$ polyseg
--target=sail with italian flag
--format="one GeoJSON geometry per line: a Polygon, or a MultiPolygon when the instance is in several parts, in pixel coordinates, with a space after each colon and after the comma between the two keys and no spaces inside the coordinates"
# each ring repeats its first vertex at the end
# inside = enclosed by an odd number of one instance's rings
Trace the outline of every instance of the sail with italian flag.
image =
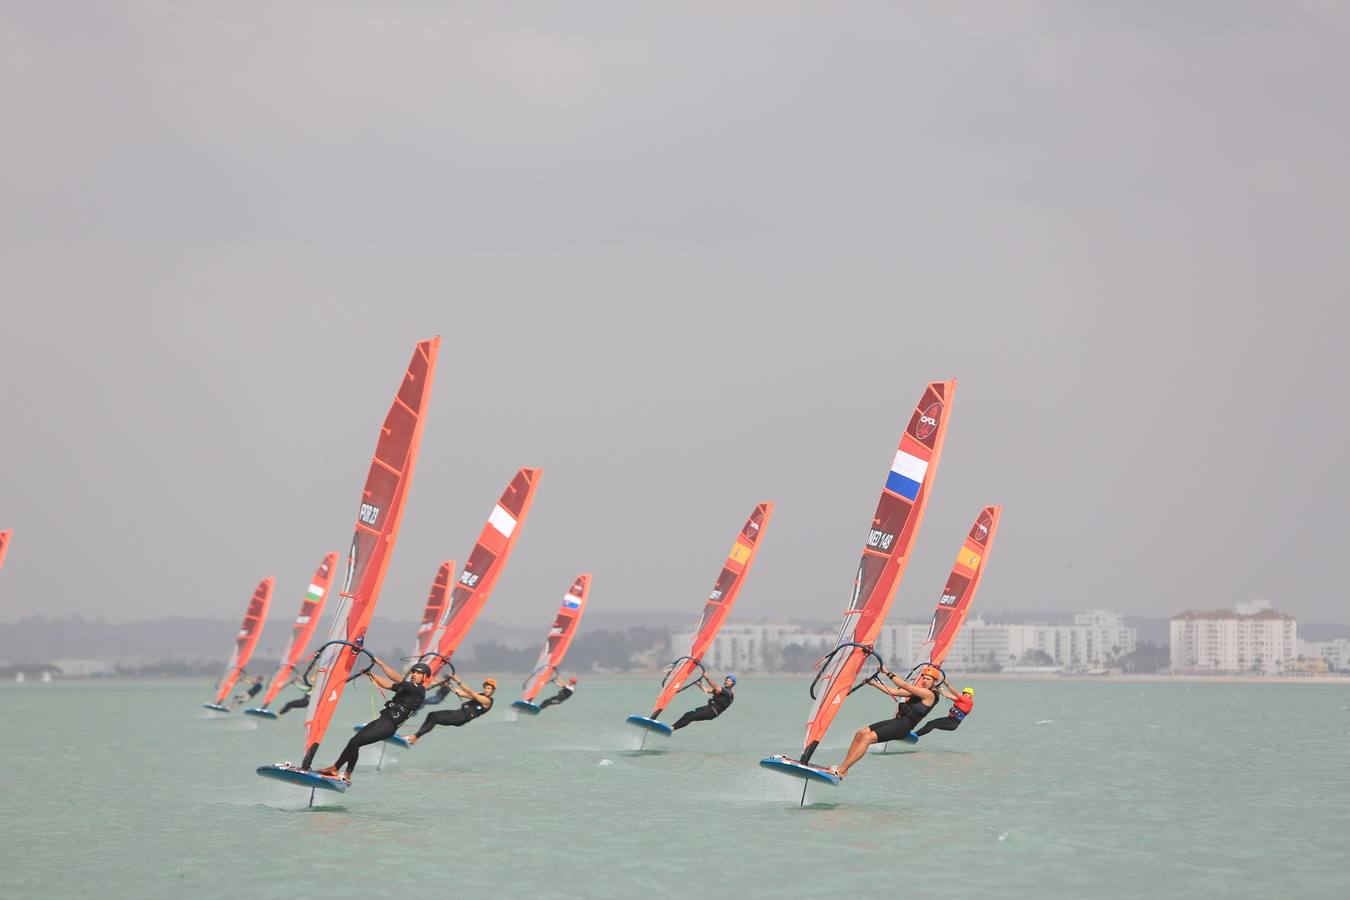
{"type": "Polygon", "coordinates": [[[223,704],[230,692],[247,667],[262,632],[270,604],[275,579],[269,577],[262,580],[257,586],[246,609],[244,618],[236,637],[232,655],[223,675],[217,684],[217,693],[214,700],[203,706],[220,712],[229,712],[228,707],[223,704]]]}
{"type": "Polygon", "coordinates": [[[291,636],[281,658],[281,664],[271,680],[260,706],[244,710],[248,714],[265,718],[276,718],[269,708],[280,692],[290,684],[295,674],[296,666],[305,655],[310,641],[318,625],[336,569],[339,553],[331,552],[323,557],[308,586],[292,628],[291,636]]]}

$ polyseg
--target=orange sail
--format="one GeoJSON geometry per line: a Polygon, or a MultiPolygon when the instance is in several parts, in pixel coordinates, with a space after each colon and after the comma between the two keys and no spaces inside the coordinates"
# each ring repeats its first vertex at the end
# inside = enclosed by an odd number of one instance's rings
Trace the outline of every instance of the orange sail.
{"type": "Polygon", "coordinates": [[[219,683],[218,691],[213,703],[215,707],[220,707],[239,678],[243,673],[253,653],[262,632],[269,607],[275,579],[269,577],[262,580],[255,589],[235,641],[235,645],[230,661],[219,683]]]}
{"type": "Polygon", "coordinates": [[[434,378],[440,337],[417,344],[398,392],[383,423],[358,508],[341,596],[333,615],[329,638],[318,656],[314,688],[306,723],[306,749],[301,769],[308,770],[329,725],[355,664],[364,653],[365,637],[397,537],[412,479],[434,378]]]}
{"type": "Polygon", "coordinates": [[[853,585],[852,598],[844,617],[836,648],[824,658],[816,681],[819,692],[807,723],[805,743],[800,762],[808,762],[853,687],[856,676],[872,650],[906,566],[921,523],[941,455],[956,382],[951,380],[928,384],[901,438],[872,520],[853,585]]]}
{"type": "Polygon", "coordinates": [[[530,704],[540,690],[557,672],[574,638],[586,605],[592,576],[589,572],[578,576],[573,585],[564,598],[549,632],[545,644],[525,685],[522,700],[530,704]]]}
{"type": "Polygon", "coordinates": [[[13,532],[11,528],[0,532],[0,567],[2,567],[9,542],[13,532]]]}
{"type": "Polygon", "coordinates": [[[268,709],[277,696],[291,681],[297,664],[304,655],[321,616],[336,568],[338,553],[332,551],[322,559],[309,585],[294,623],[288,644],[282,655],[281,665],[273,676],[261,705],[262,710],[268,709]]]}
{"type": "Polygon", "coordinates": [[[701,662],[731,610],[755,560],[762,537],[773,512],[773,503],[765,502],[757,505],[736,538],[715,584],[705,603],[704,610],[687,653],[672,664],[651,714],[647,719],[630,717],[629,721],[647,728],[649,720],[656,720],[694,672],[702,669],[701,662]]]}
{"type": "Polygon", "coordinates": [[[452,593],[450,603],[443,612],[429,644],[431,648],[425,660],[434,675],[459,647],[489,598],[519,536],[528,514],[542,469],[521,468],[516,474],[495,505],[484,526],[452,593]]]}
{"type": "Polygon", "coordinates": [[[429,593],[421,622],[418,629],[413,657],[419,659],[429,652],[439,618],[444,609],[449,592],[449,583],[455,568],[455,560],[451,559],[443,562],[440,566],[429,593]]]}
{"type": "Polygon", "coordinates": [[[1001,514],[1001,506],[989,506],[982,510],[964,541],[934,612],[927,641],[931,645],[929,661],[941,667],[966,617],[977,590],[993,545],[1001,514]]]}

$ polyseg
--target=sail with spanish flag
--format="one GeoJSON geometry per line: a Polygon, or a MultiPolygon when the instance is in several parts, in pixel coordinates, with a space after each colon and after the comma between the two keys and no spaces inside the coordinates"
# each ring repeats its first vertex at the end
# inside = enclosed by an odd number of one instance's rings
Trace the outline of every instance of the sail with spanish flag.
{"type": "Polygon", "coordinates": [[[452,591],[450,602],[445,608],[421,658],[431,669],[433,676],[449,661],[468,634],[487,601],[510,556],[528,515],[542,471],[536,468],[520,468],[494,506],[452,591]]]}
{"type": "Polygon", "coordinates": [[[288,763],[258,767],[258,774],[310,787],[344,791],[347,785],[339,778],[329,778],[309,770],[355,667],[363,657],[370,660],[362,671],[368,671],[374,660],[364,646],[366,633],[378,601],[382,583],[394,549],[412,480],[434,379],[440,337],[418,342],[383,424],[356,513],[355,530],[348,554],[346,571],[326,643],[319,649],[307,673],[315,687],[308,709],[304,755],[299,767],[288,763]]]}
{"type": "Polygon", "coordinates": [[[1002,506],[990,506],[984,508],[977,517],[956,558],[934,612],[926,644],[930,645],[929,662],[937,667],[942,665],[966,618],[984,572],[988,557],[993,545],[1001,514],[1002,506]]]}
{"type": "Polygon", "coordinates": [[[305,655],[310,641],[318,625],[336,569],[338,552],[331,552],[324,556],[311,579],[292,627],[292,632],[281,658],[281,664],[269,683],[268,689],[259,707],[246,709],[245,713],[266,718],[275,718],[269,707],[277,696],[293,679],[297,665],[305,655]]]}
{"type": "Polygon", "coordinates": [[[674,697],[683,689],[694,686],[704,675],[701,661],[708,651],[731,610],[747,578],[758,552],[763,535],[773,512],[773,502],[763,502],[756,506],[738,534],[725,560],[718,578],[705,603],[703,612],[687,652],[673,661],[667,669],[660,693],[649,716],[631,715],[625,721],[638,727],[668,735],[672,732],[671,727],[657,720],[674,697]],[[699,675],[690,682],[696,671],[699,675]]]}
{"type": "Polygon", "coordinates": [[[221,712],[229,712],[224,703],[229,693],[246,669],[263,630],[270,604],[275,579],[269,577],[264,579],[257,585],[248,605],[243,621],[237,634],[231,658],[221,678],[217,683],[217,693],[213,701],[203,706],[221,712]]]}
{"type": "Polygon", "coordinates": [[[539,656],[530,674],[526,679],[521,699],[513,703],[513,707],[537,713],[540,708],[532,702],[540,690],[556,675],[575,636],[586,607],[592,576],[589,572],[578,576],[563,599],[539,656]]]}
{"type": "Polygon", "coordinates": [[[941,456],[956,383],[950,380],[928,384],[912,413],[885,478],[879,501],[868,531],[835,648],[821,659],[811,692],[815,701],[807,722],[805,740],[799,760],[779,755],[761,760],[761,765],[801,777],[814,777],[838,783],[837,777],[823,777],[822,769],[808,764],[848,695],[856,689],[855,679],[869,657],[878,659],[873,648],[906,567],[921,524],[941,456]]]}

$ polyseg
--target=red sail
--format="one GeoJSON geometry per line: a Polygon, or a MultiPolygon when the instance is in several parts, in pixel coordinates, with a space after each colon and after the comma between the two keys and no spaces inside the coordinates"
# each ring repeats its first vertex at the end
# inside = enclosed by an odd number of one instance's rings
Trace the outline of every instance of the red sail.
{"type": "Polygon", "coordinates": [[[523,701],[531,702],[542,688],[557,672],[574,638],[586,605],[592,576],[589,572],[578,576],[571,588],[565,596],[522,696],[523,701]]]}
{"type": "Polygon", "coordinates": [[[750,570],[759,549],[759,542],[772,514],[773,505],[770,501],[757,505],[734,542],[715,585],[708,598],[687,654],[678,661],[667,677],[650,718],[656,719],[684,685],[686,680],[700,664],[733,606],[750,570]]]}
{"type": "Polygon", "coordinates": [[[348,644],[329,644],[319,658],[314,692],[308,709],[306,751],[302,768],[308,769],[329,725],[356,662],[379,597],[379,593],[396,540],[412,478],[435,373],[440,337],[417,344],[398,392],[384,421],[358,508],[342,592],[333,616],[329,641],[344,641],[348,644]]]}
{"type": "Polygon", "coordinates": [[[430,590],[415,642],[414,657],[419,659],[429,651],[437,624],[449,595],[449,583],[455,569],[455,559],[442,562],[430,590]]]}
{"type": "Polygon", "coordinates": [[[473,549],[452,593],[450,604],[444,611],[432,639],[433,653],[440,654],[426,660],[434,675],[460,645],[487,601],[509,557],[526,519],[542,469],[521,468],[516,474],[495,505],[473,549]]]}
{"type": "Polygon", "coordinates": [[[855,578],[851,602],[845,614],[835,651],[818,675],[819,692],[806,727],[806,737],[801,762],[808,762],[849,692],[868,652],[852,644],[873,647],[909,559],[939,463],[956,384],[955,380],[930,383],[912,414],[909,424],[901,438],[872,521],[855,578]]]}
{"type": "Polygon", "coordinates": [[[11,528],[0,532],[0,566],[2,568],[8,544],[13,532],[11,528]]]}
{"type": "Polygon", "coordinates": [[[941,665],[966,618],[982,577],[988,557],[993,545],[1001,514],[1001,506],[989,506],[982,510],[963,543],[934,612],[927,641],[931,645],[929,662],[941,665]]]}
{"type": "Polygon", "coordinates": [[[219,683],[218,692],[214,702],[217,706],[221,705],[247,666],[263,630],[270,603],[274,582],[274,578],[265,578],[257,586],[247,608],[246,613],[236,638],[233,654],[219,683]]]}
{"type": "Polygon", "coordinates": [[[331,552],[322,559],[309,585],[293,626],[291,636],[281,659],[281,665],[273,676],[261,705],[261,709],[268,709],[275,698],[291,681],[297,664],[304,656],[322,613],[336,568],[339,553],[331,552]]]}

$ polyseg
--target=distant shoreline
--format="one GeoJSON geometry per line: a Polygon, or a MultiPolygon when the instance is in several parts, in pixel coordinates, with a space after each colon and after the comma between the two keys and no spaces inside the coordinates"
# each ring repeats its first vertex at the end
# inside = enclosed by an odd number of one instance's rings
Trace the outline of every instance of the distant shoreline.
{"type": "MultiPolygon", "coordinates": [[[[952,679],[958,681],[1052,682],[1057,683],[1184,683],[1281,684],[1291,685],[1330,684],[1350,686],[1350,675],[1260,676],[1228,675],[1201,675],[1191,676],[1152,674],[1106,675],[1060,675],[1052,673],[1006,673],[971,672],[953,674],[952,679]]],[[[177,675],[156,676],[150,675],[98,675],[94,676],[55,676],[52,684],[75,682],[161,682],[166,681],[207,682],[213,680],[203,676],[177,675]]],[[[577,677],[583,682],[588,679],[609,680],[647,680],[661,677],[662,671],[648,672],[579,673],[577,677]]],[[[741,674],[742,680],[809,681],[810,673],[750,673],[741,674]]],[[[524,678],[529,673],[495,672],[484,673],[499,679],[524,678]]],[[[31,678],[21,686],[41,687],[44,683],[37,678],[31,678]]],[[[17,684],[7,679],[0,682],[0,687],[17,684]]]]}

